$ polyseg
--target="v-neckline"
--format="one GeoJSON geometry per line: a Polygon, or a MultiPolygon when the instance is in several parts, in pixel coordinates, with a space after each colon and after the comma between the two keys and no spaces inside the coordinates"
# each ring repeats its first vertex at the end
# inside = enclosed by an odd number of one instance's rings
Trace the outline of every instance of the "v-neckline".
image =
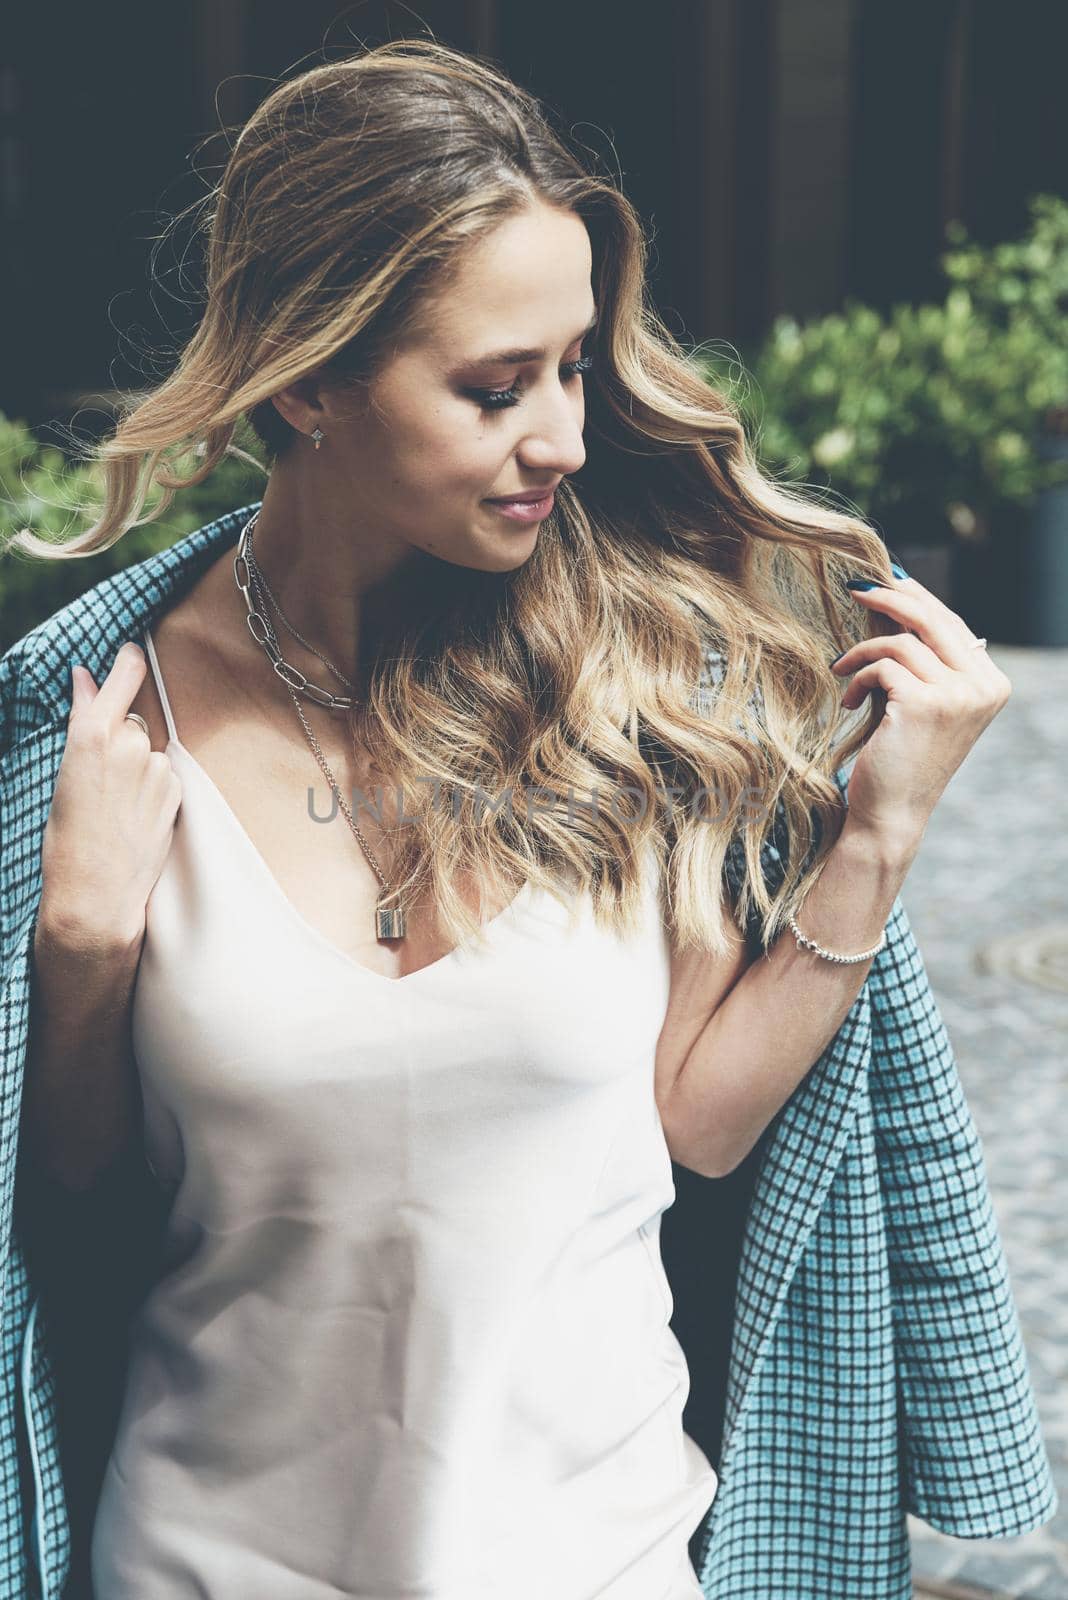
{"type": "MultiPolygon", "coordinates": [[[[393,987],[410,984],[452,964],[461,954],[464,947],[458,945],[431,962],[411,972],[392,977],[365,966],[338,946],[302,914],[286,892],[273,871],[215,782],[199,762],[175,735],[169,735],[167,751],[177,750],[190,769],[199,776],[205,787],[215,798],[219,808],[232,830],[243,842],[243,846],[261,876],[292,921],[320,946],[362,978],[393,987]]],[[[512,920],[533,887],[529,879],[508,905],[481,926],[485,937],[512,920]]]]}

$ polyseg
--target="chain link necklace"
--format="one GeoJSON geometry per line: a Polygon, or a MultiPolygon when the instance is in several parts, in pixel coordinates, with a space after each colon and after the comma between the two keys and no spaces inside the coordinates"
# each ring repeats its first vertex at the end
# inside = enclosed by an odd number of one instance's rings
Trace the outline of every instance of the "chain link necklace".
{"type": "Polygon", "coordinates": [[[255,561],[252,534],[259,514],[258,510],[243,528],[233,564],[235,579],[247,607],[246,621],[252,635],[265,651],[273,669],[285,684],[316,759],[350,828],[383,887],[375,907],[375,931],[377,939],[399,939],[406,935],[406,912],[400,905],[389,907],[381,905],[382,899],[389,894],[389,883],[374,854],[352,815],[328,766],[318,741],[300,706],[298,692],[331,709],[350,709],[356,701],[350,697],[338,696],[309,682],[305,675],[282,658],[276,633],[270,619],[259,608],[267,597],[288,630],[319,658],[335,676],[350,687],[355,687],[343,674],[293,628],[277,603],[255,561]]]}

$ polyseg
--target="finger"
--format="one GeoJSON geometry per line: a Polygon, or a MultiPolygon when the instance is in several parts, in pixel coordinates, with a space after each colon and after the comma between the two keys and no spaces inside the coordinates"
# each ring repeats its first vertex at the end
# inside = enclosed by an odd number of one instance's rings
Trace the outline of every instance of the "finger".
{"type": "Polygon", "coordinates": [[[883,689],[890,700],[907,700],[921,688],[921,682],[908,668],[889,658],[883,658],[862,668],[855,676],[844,692],[840,704],[843,709],[855,709],[872,689],[883,689]]]}
{"type": "Polygon", "coordinates": [[[973,664],[968,655],[976,654],[971,648],[975,638],[963,619],[911,578],[893,585],[850,590],[853,598],[868,609],[883,612],[920,637],[946,665],[957,670],[968,670],[973,664]]]}
{"type": "Polygon", "coordinates": [[[122,720],[129,709],[144,679],[147,669],[147,661],[144,653],[134,641],[127,641],[118,651],[110,672],[97,692],[96,701],[100,711],[110,720],[117,723],[122,720]]]}
{"type": "Polygon", "coordinates": [[[96,696],[98,691],[92,676],[85,667],[74,663],[71,668],[71,713],[83,706],[92,703],[96,696]]]}
{"type": "Polygon", "coordinates": [[[831,664],[832,671],[839,676],[855,673],[863,666],[882,656],[889,656],[905,666],[923,681],[933,683],[945,678],[951,670],[916,634],[903,632],[898,634],[874,637],[860,641],[848,649],[831,664]]]}
{"type": "Polygon", "coordinates": [[[127,729],[141,740],[143,746],[151,751],[151,735],[149,731],[142,727],[140,722],[136,722],[126,715],[122,721],[119,732],[127,729]]]}

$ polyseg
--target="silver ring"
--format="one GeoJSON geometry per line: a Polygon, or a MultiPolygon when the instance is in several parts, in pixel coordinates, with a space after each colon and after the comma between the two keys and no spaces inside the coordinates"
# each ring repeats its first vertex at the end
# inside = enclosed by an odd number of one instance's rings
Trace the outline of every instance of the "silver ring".
{"type": "Polygon", "coordinates": [[[977,648],[984,648],[987,646],[988,642],[986,638],[979,638],[971,643],[970,648],[976,649],[977,648]]]}
{"type": "Polygon", "coordinates": [[[140,714],[131,712],[126,714],[124,720],[134,722],[139,725],[146,735],[150,737],[150,732],[146,721],[140,714]]]}

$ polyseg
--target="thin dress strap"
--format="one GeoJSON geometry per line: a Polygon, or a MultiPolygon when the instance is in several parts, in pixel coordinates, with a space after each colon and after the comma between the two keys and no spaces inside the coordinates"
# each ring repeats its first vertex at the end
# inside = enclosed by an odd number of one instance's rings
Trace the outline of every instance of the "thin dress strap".
{"type": "Polygon", "coordinates": [[[169,700],[160,669],[153,639],[149,628],[146,626],[143,632],[150,664],[164,713],[169,737],[180,744],[169,700]]]}

